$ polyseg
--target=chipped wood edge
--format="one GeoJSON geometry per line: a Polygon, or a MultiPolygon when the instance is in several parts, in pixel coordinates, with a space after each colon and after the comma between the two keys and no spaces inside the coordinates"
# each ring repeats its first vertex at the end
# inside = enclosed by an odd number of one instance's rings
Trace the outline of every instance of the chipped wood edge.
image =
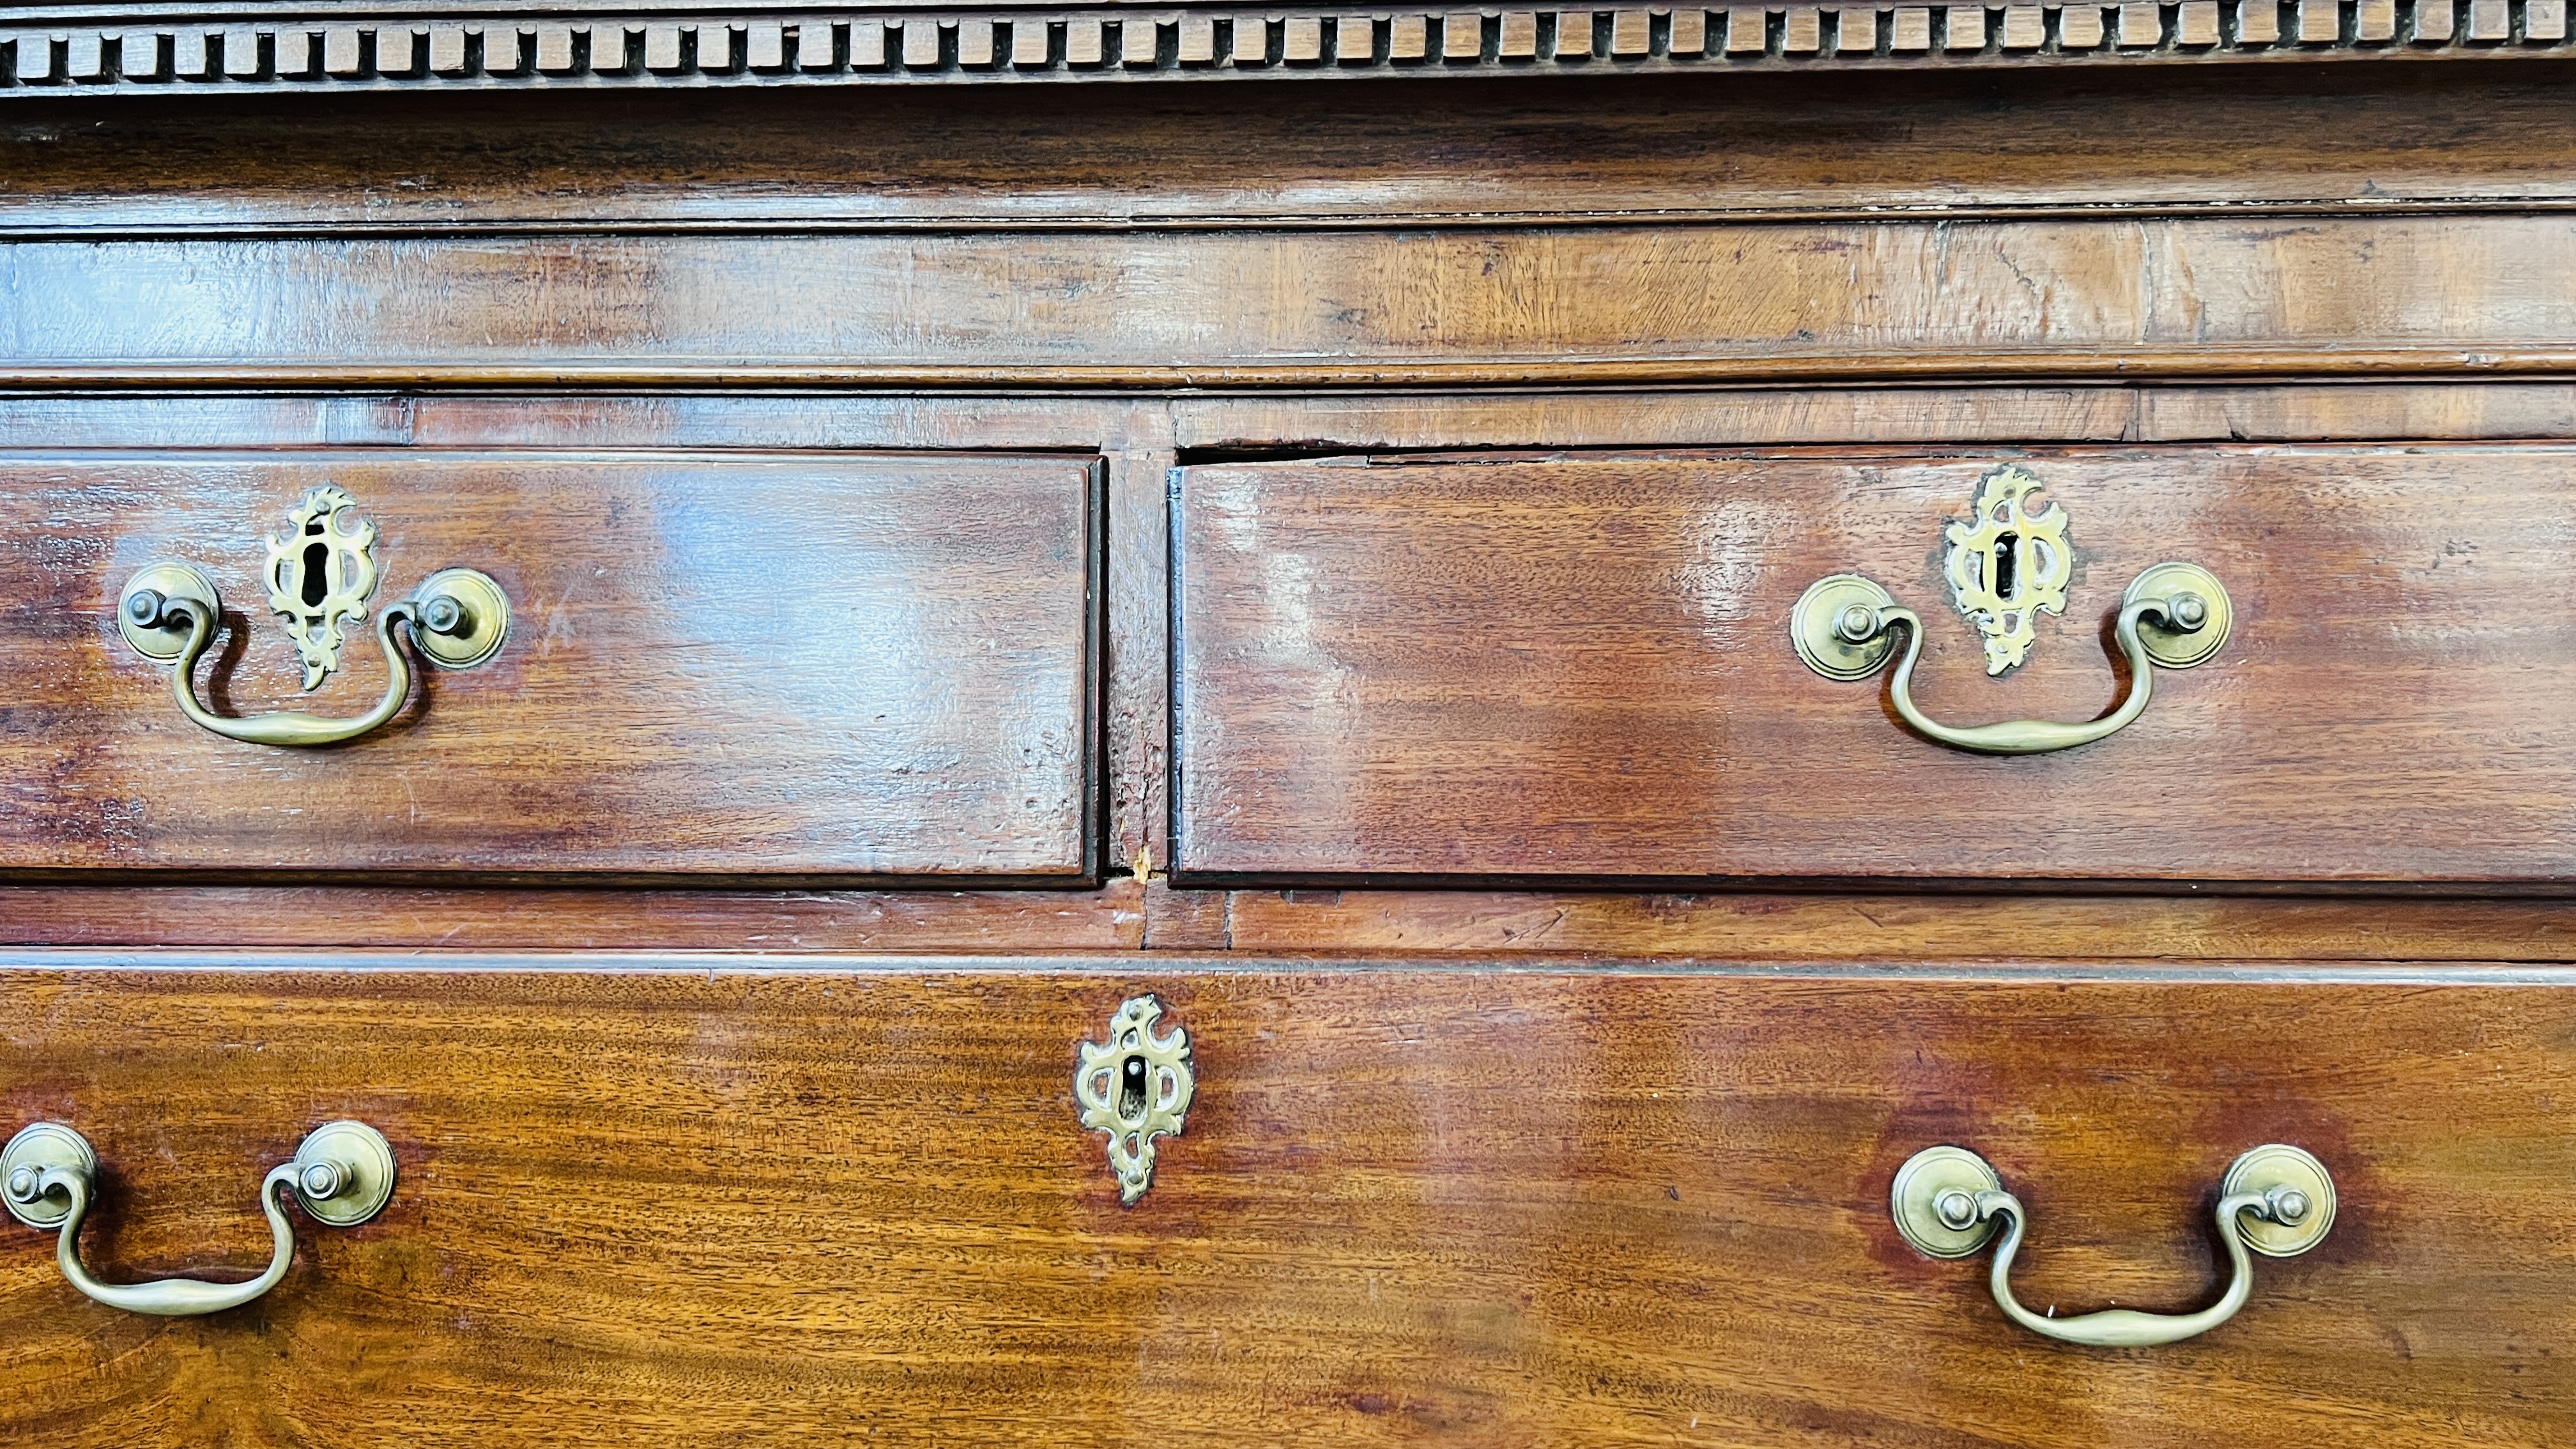
{"type": "Polygon", "coordinates": [[[2568,52],[2567,0],[2181,0],[2177,3],[1956,5],[1755,4],[1711,8],[1271,11],[1074,6],[1018,11],[631,13],[460,16],[432,11],[365,18],[307,12],[199,23],[168,17],[0,23],[0,95],[185,94],[208,92],[1110,80],[1160,77],[1565,74],[1761,69],[1913,68],[2534,55],[2568,52]]]}

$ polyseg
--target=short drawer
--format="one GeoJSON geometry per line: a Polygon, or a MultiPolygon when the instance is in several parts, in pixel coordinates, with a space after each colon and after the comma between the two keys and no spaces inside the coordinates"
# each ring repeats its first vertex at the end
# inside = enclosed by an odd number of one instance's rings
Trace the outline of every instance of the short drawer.
{"type": "MultiPolygon", "coordinates": [[[[1097,465],[1078,455],[379,451],[0,456],[0,871],[790,880],[919,876],[1066,883],[1092,874],[1096,831],[1097,465]],[[213,724],[191,720],[173,693],[174,668],[128,643],[140,579],[170,590],[190,570],[219,594],[221,618],[186,686],[213,724]],[[322,730],[390,699],[395,657],[414,676],[389,721],[338,744],[231,738],[218,730],[322,730]],[[489,580],[442,645],[424,593],[463,568],[489,580]],[[311,670],[318,619],[340,625],[333,668],[311,670]],[[498,645],[471,667],[436,668],[429,653],[498,645]]],[[[187,614],[156,598],[163,651],[185,642],[187,614]]]]}
{"type": "MultiPolygon", "coordinates": [[[[2576,874],[2576,450],[2540,444],[1800,452],[1378,458],[1191,466],[1175,474],[1175,868],[1203,878],[1870,879],[2480,883],[2560,889],[2576,874]],[[2139,683],[2116,636],[2124,598],[2152,566],[2178,559],[2220,581],[2228,614],[2195,637],[2215,650],[2193,668],[2153,668],[2151,699],[2126,727],[2078,747],[2005,755],[1942,744],[1898,716],[1889,658],[1837,680],[1808,667],[1791,635],[1803,595],[1828,575],[1863,574],[1922,620],[1910,699],[1936,725],[2112,723],[2139,683]],[[1981,547],[2054,513],[2063,613],[2023,609],[2034,625],[2022,663],[2003,673],[1953,592],[1950,533],[1971,528],[2017,477],[2030,483],[1981,547]]],[[[2014,583],[2026,603],[2057,559],[2021,537],[2014,583]]]]}
{"type": "Polygon", "coordinates": [[[256,1186],[316,1125],[345,1118],[382,1131],[395,1162],[390,1203],[360,1226],[328,1226],[286,1207],[297,1240],[286,1277],[253,1304],[204,1317],[154,1319],[91,1302],[64,1280],[52,1235],[0,1218],[0,1434],[18,1442],[113,1445],[618,1443],[1153,1444],[2024,1445],[2045,1449],[2179,1443],[2557,1444],[2576,1436],[2568,1225],[2576,1210],[2576,999],[2566,972],[2275,978],[2071,968],[2064,979],[1752,971],[1472,973],[1297,967],[1121,976],[1095,961],[1030,972],[992,961],[774,973],[626,959],[618,972],[284,972],[262,959],[167,958],[171,971],[88,970],[58,958],[0,977],[0,1067],[14,1121],[59,1121],[94,1145],[101,1189],[79,1244],[90,1273],[112,1285],[178,1275],[241,1280],[272,1258],[256,1186]],[[2329,1230],[2301,1256],[2253,1259],[2245,1304],[2226,1322],[2164,1346],[2110,1349],[2055,1343],[2005,1318],[1987,1283],[1993,1247],[1951,1261],[1916,1252],[1891,1219],[1894,1177],[1923,1148],[1956,1145],[1984,1158],[2028,1217],[2010,1287],[2033,1315],[2203,1310],[2233,1278],[2212,1217],[2230,1163],[2269,1143],[2313,1153],[2336,1191],[2329,1230]],[[1076,1043],[1101,1039],[1122,998],[1152,990],[1189,1039],[1196,1095],[1131,1205],[1073,1099],[1076,1043]]]}

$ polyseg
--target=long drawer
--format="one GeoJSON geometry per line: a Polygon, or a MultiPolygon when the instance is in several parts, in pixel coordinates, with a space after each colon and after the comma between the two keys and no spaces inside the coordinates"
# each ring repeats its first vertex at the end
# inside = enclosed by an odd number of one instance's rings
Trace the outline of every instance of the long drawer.
{"type": "Polygon", "coordinates": [[[2268,883],[2393,882],[2559,889],[2576,879],[2576,604],[2565,575],[2576,453],[2563,446],[2431,444],[1409,456],[1187,466],[1175,475],[1174,839],[1177,870],[1206,878],[1696,880],[1826,878],[2268,883]],[[2150,612],[2133,621],[2155,662],[2142,679],[2118,625],[2131,596],[2183,599],[2171,562],[2196,565],[2197,634],[2150,612]],[[1864,649],[1831,636],[1856,602],[1879,630],[1864,649]],[[1980,585],[1991,632],[1971,614],[1961,572],[1980,585]]]}
{"type": "Polygon", "coordinates": [[[2549,1443],[2576,1436],[2575,1259],[2576,998],[2566,971],[2063,970],[1725,971],[1126,970],[1111,963],[885,962],[762,973],[681,958],[611,975],[499,960],[460,976],[351,957],[344,971],[276,972],[260,957],[156,958],[146,972],[34,956],[0,980],[0,1079],[17,1122],[61,1121],[95,1145],[103,1187],[80,1249],[100,1279],[245,1275],[270,1253],[253,1188],[314,1124],[346,1117],[383,1130],[399,1164],[390,1206],[363,1227],[325,1228],[297,1214],[293,1268],[249,1308],[161,1320],[94,1305],[65,1284],[48,1235],[0,1219],[0,1434],[25,1442],[139,1445],[733,1442],[1743,1444],[2549,1443]],[[2211,1228],[2215,1187],[2240,1151],[2273,1142],[2305,1148],[2332,1172],[2337,1213],[2305,1256],[2256,1259],[2246,1306],[2216,1329],[2158,1348],[2059,1345],[2004,1320],[1982,1257],[1926,1258],[1891,1223],[1891,1180],[1918,1149],[1949,1143],[1981,1153],[2027,1210],[2029,1236],[2010,1284],[2034,1314],[2201,1308],[2228,1277],[2211,1228]],[[1196,1097],[1132,1207],[1076,1114],[1074,1062],[1124,998],[1151,991],[1188,1037],[1196,1097]]]}
{"type": "Polygon", "coordinates": [[[912,876],[1076,881],[1095,873],[1099,468],[1092,457],[1035,455],[374,450],[0,456],[0,774],[0,871],[527,877],[786,878],[912,876]],[[219,602],[204,661],[180,672],[192,586],[219,602]],[[463,601],[442,636],[435,597],[463,601]],[[392,717],[343,741],[374,710],[392,717]]]}

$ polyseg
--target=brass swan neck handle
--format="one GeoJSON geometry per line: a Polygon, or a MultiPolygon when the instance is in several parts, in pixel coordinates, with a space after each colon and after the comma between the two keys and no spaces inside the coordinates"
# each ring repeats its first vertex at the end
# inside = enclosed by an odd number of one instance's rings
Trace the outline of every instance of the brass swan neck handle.
{"type": "Polygon", "coordinates": [[[1865,644],[1887,630],[1901,626],[1907,632],[1902,654],[1890,678],[1891,703],[1909,727],[1930,740],[1966,751],[2000,754],[2036,754],[2072,748],[2098,741],[2136,721],[2151,700],[2154,669],[2138,633],[2147,617],[2173,620],[2206,617],[2206,604],[2197,595],[2183,594],[2174,599],[2125,603],[2115,625],[2115,637],[2129,666],[2131,681],[2126,696],[2111,713],[2091,721],[2072,723],[2038,720],[2014,720],[1974,726],[1947,726],[1926,715],[1911,697],[1911,682],[1922,650],[1922,622],[1912,610],[1892,605],[1873,612],[1855,604],[1837,624],[1837,632],[1855,644],[1865,644]]]}
{"type": "Polygon", "coordinates": [[[57,1261],[66,1279],[86,1297],[110,1307],[154,1316],[190,1316],[216,1312],[246,1303],[266,1293],[282,1279],[293,1258],[293,1229],[276,1197],[277,1190],[293,1186],[292,1168],[273,1169],[261,1184],[260,1203],[273,1233],[274,1249],[269,1266],[254,1279],[232,1284],[177,1278],[125,1285],[107,1284],[90,1275],[78,1256],[77,1233],[90,1207],[90,1181],[87,1175],[61,1168],[45,1169],[36,1190],[39,1196],[62,1196],[68,1200],[68,1213],[57,1238],[57,1261]]]}
{"type": "Polygon", "coordinates": [[[1990,754],[2039,754],[2097,742],[2136,721],[2151,701],[2155,668],[2186,669],[2212,658],[2226,642],[2233,608],[2219,580],[2194,564],[2168,562],[2145,570],[2126,590],[2113,632],[2132,676],[2127,694],[2109,714],[2084,722],[2017,720],[1970,726],[1946,725],[1927,716],[1912,698],[1911,685],[1923,644],[1923,621],[1874,581],[1857,574],[1830,575],[1809,588],[1793,612],[1792,635],[1801,658],[1817,673],[1838,681],[1874,676],[1896,650],[1893,633],[1902,628],[1905,642],[1888,681],[1892,705],[1910,730],[1955,749],[1990,754]]]}
{"type": "Polygon", "coordinates": [[[294,1160],[270,1170],[259,1185],[259,1202],[273,1235],[270,1265],[255,1278],[234,1284],[179,1277],[132,1284],[109,1284],[93,1276],[79,1258],[77,1236],[94,1200],[97,1160],[90,1144],[69,1126],[41,1122],[19,1132],[0,1153],[0,1201],[19,1222],[58,1233],[56,1260],[65,1278],[84,1295],[109,1307],[153,1316],[193,1316],[219,1312],[254,1300],[278,1285],[291,1265],[295,1236],[280,1195],[291,1192],[317,1222],[348,1227],[372,1218],[390,1198],[395,1167],[390,1147],[380,1133],[360,1122],[328,1122],[307,1136],[294,1160]]]}
{"type": "Polygon", "coordinates": [[[304,748],[343,742],[381,727],[399,713],[410,690],[412,677],[408,656],[392,637],[395,624],[414,622],[413,604],[404,601],[381,610],[375,631],[386,661],[388,680],[385,694],[375,707],[357,717],[336,719],[290,710],[243,718],[220,717],[198,700],[194,683],[195,670],[214,637],[221,603],[184,594],[178,598],[140,584],[128,586],[120,619],[143,629],[185,629],[185,640],[172,663],[171,691],[183,715],[203,728],[240,742],[304,748]]]}
{"type": "Polygon", "coordinates": [[[201,727],[239,742],[286,747],[315,747],[348,741],[382,727],[401,711],[413,683],[410,655],[395,639],[395,625],[403,625],[414,648],[431,664],[450,669],[472,668],[493,657],[506,636],[509,619],[508,601],[497,583],[475,570],[453,568],[432,576],[413,597],[380,610],[374,630],[386,663],[387,683],[383,698],[363,715],[335,719],[292,710],[242,718],[219,716],[197,698],[194,672],[213,640],[223,607],[212,579],[192,565],[164,561],[139,572],[122,591],[117,622],[126,639],[145,658],[172,665],[171,692],[184,716],[201,727]]]}
{"type": "Polygon", "coordinates": [[[2169,1315],[2114,1308],[2063,1318],[2034,1313],[2017,1301],[2008,1280],[2027,1227],[2027,1211],[1982,1158],[1962,1148],[1941,1145],[1918,1153],[1900,1169],[1893,1188],[1891,1209],[1901,1234],[1927,1256],[1947,1258],[1971,1255],[2003,1229],[1989,1275],[1991,1293],[2003,1314],[2024,1328],[2052,1339],[2099,1348],[2171,1344],[2206,1332],[2231,1319],[2250,1299],[2254,1281],[2250,1251],[2283,1258],[2305,1252],[2322,1240],[2332,1226],[2336,1202],[2330,1174],[2316,1158],[2296,1147],[2272,1143],[2241,1155],[2226,1174],[2214,1212],[2230,1265],[2229,1284],[2217,1301],[2190,1314],[2169,1315]]]}

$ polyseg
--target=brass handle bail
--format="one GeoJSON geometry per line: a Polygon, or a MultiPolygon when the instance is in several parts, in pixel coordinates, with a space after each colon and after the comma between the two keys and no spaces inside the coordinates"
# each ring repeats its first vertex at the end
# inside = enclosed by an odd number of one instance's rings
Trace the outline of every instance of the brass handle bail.
{"type": "Polygon", "coordinates": [[[2306,1252],[2323,1240],[2333,1225],[2336,1198],[2330,1174],[2318,1159],[2294,1145],[2268,1144],[2241,1154],[2223,1178],[2215,1216],[2231,1266],[2230,1283],[2217,1302],[2192,1314],[2168,1315],[2111,1309],[2065,1318],[2036,1314],[2019,1304],[2008,1278],[2023,1238],[2028,1215],[1988,1162],[1968,1149],[1945,1145],[1924,1149],[1900,1167],[1891,1192],[1891,1211],[1901,1235],[1919,1251],[1938,1259],[1970,1256],[2003,1231],[1989,1275],[1991,1293],[2006,1316],[2026,1329],[2050,1338],[2089,1346],[2128,1347],[2168,1344],[2204,1333],[2233,1317],[2251,1297],[2253,1253],[2282,1258],[2306,1252]]]}
{"type": "Polygon", "coordinates": [[[57,1232],[57,1262],[66,1279],[84,1295],[107,1306],[154,1316],[192,1316],[218,1312],[259,1298],[281,1281],[292,1261],[294,1230],[282,1207],[281,1194],[292,1194],[309,1216],[329,1226],[354,1226],[373,1218],[390,1199],[396,1167],[389,1143],[374,1128],[352,1120],[326,1123],[306,1136],[294,1159],[269,1171],[259,1186],[259,1204],[270,1227],[274,1245],[270,1264],[259,1276],[237,1284],[178,1277],[135,1284],[107,1284],[94,1277],[78,1257],[77,1234],[95,1198],[97,1156],[84,1137],[61,1123],[37,1123],[19,1131],[0,1152],[0,1204],[22,1224],[57,1232]]]}
{"type": "Polygon", "coordinates": [[[133,576],[122,593],[117,622],[128,643],[146,659],[172,665],[171,691],[182,713],[199,726],[236,741],[285,747],[310,747],[341,743],[378,729],[399,714],[411,690],[413,649],[430,665],[448,669],[474,668],[497,653],[507,635],[509,612],[506,596],[494,580],[471,569],[449,569],[427,579],[412,598],[386,606],[378,614],[374,630],[388,669],[385,693],[374,707],[358,717],[330,718],[292,710],[239,719],[218,715],[198,699],[194,682],[196,667],[210,647],[223,613],[219,594],[210,577],[193,565],[162,561],[133,576]],[[393,638],[396,624],[405,625],[412,647],[407,651],[393,638]]]}
{"type": "Polygon", "coordinates": [[[2187,669],[2213,658],[2227,642],[2233,611],[2224,587],[2206,569],[2186,562],[2165,562],[2143,571],[2125,592],[2113,633],[2132,674],[2127,694],[2109,714],[2084,722],[2017,720],[1972,726],[1948,726],[1932,719],[1915,704],[1910,686],[1922,649],[1923,621],[1875,581],[1858,574],[1832,574],[1808,588],[1793,612],[1790,631],[1799,656],[1815,673],[1840,682],[1875,676],[1891,656],[1898,658],[1889,683],[1892,704],[1907,726],[1927,739],[1961,750],[1995,754],[2033,754],[2068,749],[2098,741],[2136,721],[2151,701],[2155,668],[2187,669]],[[1893,635],[1900,628],[1905,642],[1899,655],[1893,635]]]}
{"type": "MultiPolygon", "coordinates": [[[[381,609],[374,630],[389,674],[384,696],[362,716],[337,719],[290,711],[242,719],[219,716],[197,699],[193,674],[223,620],[221,600],[212,578],[192,564],[163,560],[137,573],[120,593],[116,623],[129,645],[146,659],[173,666],[172,693],[184,716],[211,732],[248,743],[308,748],[352,740],[387,724],[401,711],[412,684],[411,652],[440,669],[470,669],[494,657],[506,639],[510,616],[507,598],[493,578],[471,569],[450,569],[431,575],[410,598],[381,609]],[[409,634],[408,652],[393,637],[397,623],[409,634]]],[[[378,530],[360,514],[358,500],[334,485],[310,489],[289,513],[284,533],[267,538],[268,605],[293,641],[303,667],[303,688],[311,691],[339,667],[344,631],[364,623],[379,574],[373,553],[378,530]]]]}

